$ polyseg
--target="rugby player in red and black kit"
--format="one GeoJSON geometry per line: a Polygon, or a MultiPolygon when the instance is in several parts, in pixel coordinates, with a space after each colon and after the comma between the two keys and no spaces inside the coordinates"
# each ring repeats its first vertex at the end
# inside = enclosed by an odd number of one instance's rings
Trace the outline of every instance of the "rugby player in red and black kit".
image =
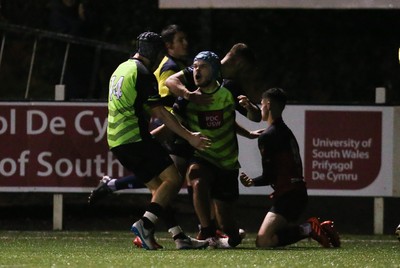
{"type": "Polygon", "coordinates": [[[303,177],[303,169],[297,141],[293,133],[284,122],[282,117],[282,113],[285,107],[287,98],[285,92],[279,88],[272,88],[263,93],[261,103],[262,120],[267,122],[269,126],[258,138],[258,145],[262,159],[262,167],[263,171],[261,176],[255,178],[251,178],[245,173],[241,171],[240,178],[243,185],[248,187],[253,186],[262,186],[269,185],[275,190],[270,196],[273,202],[272,206],[266,215],[257,235],[256,242],[256,246],[261,248],[286,246],[305,238],[311,237],[324,247],[340,247],[340,241],[339,236],[333,225],[332,221],[319,222],[318,218],[314,217],[309,219],[304,223],[300,225],[294,224],[305,210],[307,205],[308,199],[306,184],[303,177]]]}

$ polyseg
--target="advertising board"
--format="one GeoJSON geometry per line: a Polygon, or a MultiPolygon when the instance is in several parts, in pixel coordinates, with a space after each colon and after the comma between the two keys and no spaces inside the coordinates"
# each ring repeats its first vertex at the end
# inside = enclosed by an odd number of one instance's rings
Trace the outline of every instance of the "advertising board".
{"type": "MultiPolygon", "coordinates": [[[[107,118],[107,103],[30,102],[0,103],[0,143],[2,150],[0,158],[0,191],[5,192],[31,191],[42,192],[90,192],[104,174],[119,177],[129,175],[109,151],[106,138],[107,118]]],[[[395,179],[399,173],[398,163],[399,143],[395,138],[398,126],[395,115],[398,111],[397,107],[379,106],[318,106],[288,105],[284,112],[284,119],[295,135],[298,141],[303,162],[304,172],[310,195],[373,196],[400,196],[399,186],[395,179]]],[[[261,160],[256,140],[251,140],[238,136],[239,144],[239,158],[243,171],[253,177],[261,175],[261,160]]],[[[236,120],[250,131],[267,127],[266,122],[254,123],[238,114],[236,120]]],[[[270,187],[240,187],[241,194],[259,194],[264,195],[273,191],[270,187]]],[[[147,189],[135,190],[148,193],[147,189]]]]}

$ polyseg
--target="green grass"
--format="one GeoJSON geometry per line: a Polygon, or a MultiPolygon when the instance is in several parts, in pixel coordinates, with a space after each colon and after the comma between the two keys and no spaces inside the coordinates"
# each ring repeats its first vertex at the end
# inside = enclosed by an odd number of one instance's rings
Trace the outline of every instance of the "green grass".
{"type": "Polygon", "coordinates": [[[342,235],[342,247],[335,249],[323,249],[314,241],[303,240],[294,245],[279,249],[273,249],[261,250],[254,247],[255,234],[250,234],[237,249],[224,250],[218,249],[192,250],[176,250],[171,238],[166,233],[158,234],[158,241],[163,245],[165,249],[154,251],[148,251],[134,247],[132,243],[133,235],[128,232],[63,232],[51,231],[47,232],[15,231],[0,231],[0,267],[158,267],[269,267],[383,267],[400,267],[400,244],[394,236],[366,236],[342,235]]]}

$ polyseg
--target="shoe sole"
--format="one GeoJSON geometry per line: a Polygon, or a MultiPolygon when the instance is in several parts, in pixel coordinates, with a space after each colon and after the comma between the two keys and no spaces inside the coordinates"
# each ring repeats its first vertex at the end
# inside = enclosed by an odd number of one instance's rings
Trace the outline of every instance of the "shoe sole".
{"type": "Polygon", "coordinates": [[[337,231],[336,231],[334,227],[334,223],[331,221],[326,221],[322,223],[321,222],[321,227],[324,232],[326,233],[329,238],[330,242],[331,243],[333,247],[340,247],[341,244],[339,235],[337,231]]]}
{"type": "Polygon", "coordinates": [[[135,246],[139,248],[142,248],[142,243],[139,237],[136,236],[132,241],[135,246]]]}
{"type": "Polygon", "coordinates": [[[146,249],[147,250],[156,250],[156,248],[151,248],[144,242],[143,242],[144,240],[141,234],[138,229],[134,226],[132,226],[131,230],[135,235],[139,237],[142,242],[142,248],[146,249]]]}
{"type": "MultiPolygon", "coordinates": [[[[142,244],[141,240],[139,236],[136,236],[132,241],[135,246],[139,248],[142,248],[142,244]]],[[[153,244],[155,249],[163,249],[163,246],[162,246],[156,242],[153,244]]]]}
{"type": "Polygon", "coordinates": [[[189,247],[191,246],[187,247],[183,247],[177,249],[179,250],[191,250],[191,249],[195,250],[199,250],[204,249],[208,247],[208,244],[206,244],[200,247],[189,247]]]}
{"type": "Polygon", "coordinates": [[[176,249],[180,250],[184,250],[197,249],[204,249],[208,247],[209,245],[209,243],[207,242],[202,245],[197,247],[187,246],[181,247],[176,249]]]}

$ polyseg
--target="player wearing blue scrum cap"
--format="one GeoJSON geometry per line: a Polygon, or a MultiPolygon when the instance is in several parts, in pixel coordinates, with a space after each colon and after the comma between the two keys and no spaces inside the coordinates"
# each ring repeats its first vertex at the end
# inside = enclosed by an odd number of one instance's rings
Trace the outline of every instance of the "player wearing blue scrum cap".
{"type": "MultiPolygon", "coordinates": [[[[220,66],[221,66],[219,58],[214,52],[208,51],[202,51],[195,56],[194,61],[195,62],[201,60],[206,61],[211,67],[211,75],[212,73],[211,79],[213,80],[217,80],[220,75],[220,66]]],[[[200,85],[196,84],[198,85],[196,86],[202,86],[200,85]]]]}
{"type": "MultiPolygon", "coordinates": [[[[193,204],[201,226],[198,238],[209,240],[211,246],[218,248],[232,248],[240,244],[242,239],[233,213],[234,203],[237,199],[239,194],[238,183],[238,174],[240,166],[238,159],[238,143],[236,134],[239,127],[235,120],[235,100],[231,92],[217,81],[220,75],[220,59],[213,51],[203,51],[195,56],[192,67],[194,83],[202,94],[207,94],[214,100],[210,104],[199,104],[187,101],[182,98],[176,103],[174,110],[183,120],[187,128],[192,131],[200,131],[212,140],[211,146],[203,151],[196,150],[191,159],[187,175],[193,188],[193,204]],[[228,236],[227,238],[216,238],[216,226],[212,224],[210,204],[216,207],[216,217],[223,230],[228,236]]],[[[246,132],[248,137],[256,138],[257,136],[240,127],[242,133],[246,132]]]]}

